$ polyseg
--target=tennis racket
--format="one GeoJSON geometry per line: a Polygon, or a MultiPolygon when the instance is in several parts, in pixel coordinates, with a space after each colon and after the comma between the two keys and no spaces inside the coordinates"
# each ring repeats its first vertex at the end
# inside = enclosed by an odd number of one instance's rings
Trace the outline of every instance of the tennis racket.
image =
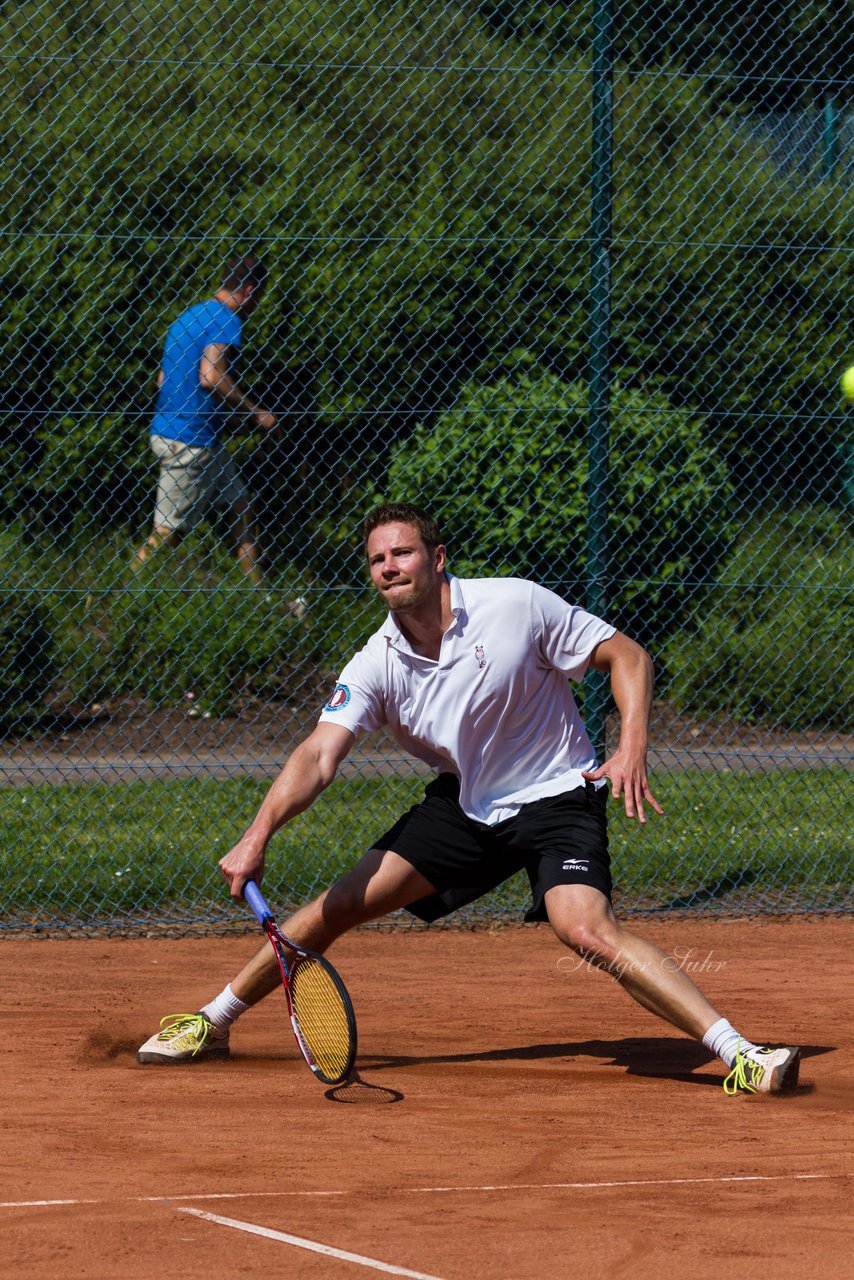
{"type": "Polygon", "coordinates": [[[270,941],[279,966],[291,1023],[299,1048],[309,1067],[322,1082],[336,1086],[349,1078],[353,1069],[357,1048],[356,1022],[352,1003],[342,980],[334,968],[323,956],[302,948],[287,938],[277,926],[274,915],[255,882],[249,879],[243,886],[243,895],[270,941]]]}

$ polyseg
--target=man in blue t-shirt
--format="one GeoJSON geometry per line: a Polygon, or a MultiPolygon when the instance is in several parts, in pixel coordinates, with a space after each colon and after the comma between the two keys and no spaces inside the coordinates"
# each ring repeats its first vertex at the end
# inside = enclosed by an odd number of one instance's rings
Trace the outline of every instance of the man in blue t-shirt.
{"type": "Polygon", "coordinates": [[[161,546],[175,543],[213,508],[224,508],[229,524],[232,542],[241,567],[254,582],[261,580],[249,499],[235,465],[222,440],[224,428],[243,424],[270,432],[276,427],[276,416],[257,405],[235,382],[230,368],[240,347],[243,323],[259,303],[267,278],[267,269],[252,255],[230,259],[215,298],[195,304],[180,316],[168,329],[158,381],[159,393],[151,430],[151,445],[160,466],[153,530],[135,557],[140,566],[161,546]]]}

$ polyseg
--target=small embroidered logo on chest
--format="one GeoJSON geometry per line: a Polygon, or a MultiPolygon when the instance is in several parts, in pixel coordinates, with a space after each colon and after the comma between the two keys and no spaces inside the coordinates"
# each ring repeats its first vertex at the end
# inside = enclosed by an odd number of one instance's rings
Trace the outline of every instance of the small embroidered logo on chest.
{"type": "Polygon", "coordinates": [[[479,669],[485,668],[487,664],[483,645],[477,645],[475,648],[475,656],[479,669]]]}

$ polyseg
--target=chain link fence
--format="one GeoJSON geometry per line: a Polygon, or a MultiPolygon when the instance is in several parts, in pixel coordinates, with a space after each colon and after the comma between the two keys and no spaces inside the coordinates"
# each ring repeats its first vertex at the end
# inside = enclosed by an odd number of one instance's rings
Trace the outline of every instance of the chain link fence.
{"type": "MultiPolygon", "coordinates": [[[[658,667],[651,768],[666,815],[643,829],[612,816],[617,895],[624,912],[849,912],[852,907],[852,537],[854,414],[838,391],[841,372],[854,361],[851,313],[854,192],[853,22],[834,5],[771,0],[704,7],[623,0],[483,0],[482,4],[227,0],[214,11],[162,0],[120,7],[105,0],[40,1],[0,9],[0,113],[5,161],[0,179],[0,262],[5,292],[0,430],[0,698],[5,929],[225,928],[235,920],[215,871],[289,752],[312,725],[341,665],[381,620],[359,559],[359,519],[378,499],[408,498],[433,508],[445,526],[454,572],[528,575],[610,619],[649,647],[658,667]],[[225,501],[178,542],[138,552],[164,515],[154,513],[159,466],[149,443],[168,326],[219,289],[226,260],[252,253],[269,268],[270,280],[240,339],[239,361],[228,333],[215,345],[249,405],[227,423],[227,451],[236,473],[215,491],[225,501]]],[[[422,787],[420,772],[382,736],[358,747],[333,787],[277,840],[266,885],[281,907],[307,899],[355,858],[422,787]]],[[[588,679],[579,695],[596,739],[613,743],[616,727],[603,690],[588,679]]],[[[476,909],[487,917],[518,912],[522,888],[512,883],[476,909]]]]}

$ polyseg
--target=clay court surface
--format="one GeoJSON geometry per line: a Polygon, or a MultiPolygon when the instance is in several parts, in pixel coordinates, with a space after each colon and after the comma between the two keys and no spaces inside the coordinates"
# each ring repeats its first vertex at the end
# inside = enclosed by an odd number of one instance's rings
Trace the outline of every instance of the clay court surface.
{"type": "Polygon", "coordinates": [[[723,1013],[752,1038],[805,1045],[800,1088],[793,1098],[725,1097],[721,1064],[632,1004],[613,982],[564,953],[545,926],[470,932],[364,932],[344,938],[331,953],[351,988],[359,1019],[361,1084],[330,1094],[296,1057],[282,1002],[276,995],[243,1019],[234,1032],[232,1061],[175,1068],[139,1067],[133,1053],[166,1013],[192,1010],[223,987],[256,939],[11,941],[0,944],[6,988],[0,1080],[4,1098],[0,1227],[4,1274],[16,1277],[237,1277],[282,1274],[305,1280],[339,1280],[385,1274],[459,1280],[564,1278],[769,1276],[777,1280],[852,1276],[854,1069],[850,921],[738,923],[678,920],[634,925],[690,970],[723,1013]]]}

